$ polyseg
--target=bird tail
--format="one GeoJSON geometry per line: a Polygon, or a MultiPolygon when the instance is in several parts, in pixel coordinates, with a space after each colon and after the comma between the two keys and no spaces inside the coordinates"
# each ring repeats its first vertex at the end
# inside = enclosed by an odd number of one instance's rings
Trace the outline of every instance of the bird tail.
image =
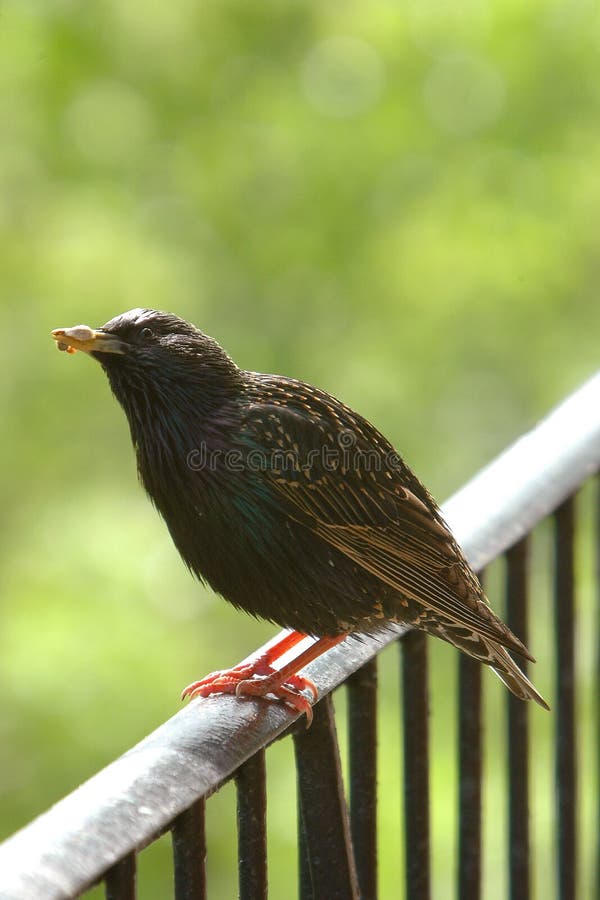
{"type": "Polygon", "coordinates": [[[488,663],[501,680],[515,696],[523,700],[533,700],[546,710],[551,710],[548,704],[514,661],[504,647],[489,641],[489,651],[490,659],[488,663]]]}
{"type": "Polygon", "coordinates": [[[447,621],[443,623],[439,619],[434,624],[429,620],[425,629],[448,642],[468,655],[491,667],[504,684],[514,695],[523,700],[533,700],[546,710],[550,709],[548,704],[521,670],[504,647],[494,641],[475,632],[456,625],[447,621]]]}

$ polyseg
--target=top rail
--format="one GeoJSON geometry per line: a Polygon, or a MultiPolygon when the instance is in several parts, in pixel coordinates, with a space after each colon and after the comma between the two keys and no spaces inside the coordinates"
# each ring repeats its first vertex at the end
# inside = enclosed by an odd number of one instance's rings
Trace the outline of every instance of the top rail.
{"type": "Polygon", "coordinates": [[[600,467],[600,371],[570,395],[532,430],[524,435],[470,480],[443,505],[446,520],[453,530],[473,569],[479,571],[531,530],[533,526],[551,512],[600,467]]]}
{"type": "MultiPolygon", "coordinates": [[[[95,883],[108,868],[125,855],[149,842],[198,798],[213,791],[248,758],[282,734],[298,716],[281,705],[248,698],[241,699],[216,695],[207,700],[196,699],[127,752],[0,846],[0,900],[52,900],[71,896],[95,883]]],[[[600,467],[600,376],[599,372],[462,488],[443,507],[444,514],[474,569],[481,569],[530,530],[600,467]]],[[[397,626],[381,637],[345,642],[311,664],[306,670],[323,697],[405,630],[397,626]]]]}

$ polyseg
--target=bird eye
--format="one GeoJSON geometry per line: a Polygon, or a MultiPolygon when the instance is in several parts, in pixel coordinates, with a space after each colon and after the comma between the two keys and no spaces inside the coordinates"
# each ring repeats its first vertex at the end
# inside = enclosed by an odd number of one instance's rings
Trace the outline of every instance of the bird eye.
{"type": "Polygon", "coordinates": [[[145,327],[141,329],[140,334],[140,338],[143,340],[147,340],[151,339],[154,335],[152,329],[148,327],[145,327]]]}

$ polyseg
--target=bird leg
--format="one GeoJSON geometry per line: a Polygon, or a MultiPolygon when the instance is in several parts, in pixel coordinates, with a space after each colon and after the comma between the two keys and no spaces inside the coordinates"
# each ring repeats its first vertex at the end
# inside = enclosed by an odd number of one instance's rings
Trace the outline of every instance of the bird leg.
{"type": "Polygon", "coordinates": [[[189,685],[183,691],[182,698],[200,696],[206,697],[214,693],[231,693],[237,696],[248,695],[263,697],[270,694],[283,701],[292,708],[306,714],[308,726],[312,720],[312,711],[311,702],[301,692],[310,691],[314,703],[319,693],[311,680],[296,673],[323,653],[343,640],[347,635],[319,638],[309,647],[280,669],[273,668],[272,663],[307,636],[300,632],[292,631],[254,660],[241,663],[231,669],[211,673],[200,680],[189,685]]]}

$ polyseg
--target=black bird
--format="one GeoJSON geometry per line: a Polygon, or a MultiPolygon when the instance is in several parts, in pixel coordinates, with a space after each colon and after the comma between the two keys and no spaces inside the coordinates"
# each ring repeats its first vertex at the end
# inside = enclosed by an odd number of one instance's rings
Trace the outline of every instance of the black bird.
{"type": "Polygon", "coordinates": [[[376,633],[392,622],[407,623],[443,639],[492,668],[516,696],[548,706],[506,650],[532,659],[524,645],[491,610],[481,587],[428,491],[374,426],[331,395],[299,380],[241,370],[214,339],[173,314],[136,308],[114,318],[96,330],[83,325],[51,332],[60,350],[84,350],[100,363],[128,419],[141,482],[167,525],[180,554],[193,573],[238,608],[292,630],[263,656],[229,670],[215,673],[185,688],[184,697],[221,692],[276,696],[311,717],[311,705],[303,690],[317,697],[314,684],[297,674],[306,664],[349,634],[376,633]],[[318,640],[279,671],[271,664],[309,634],[318,640]]]}

